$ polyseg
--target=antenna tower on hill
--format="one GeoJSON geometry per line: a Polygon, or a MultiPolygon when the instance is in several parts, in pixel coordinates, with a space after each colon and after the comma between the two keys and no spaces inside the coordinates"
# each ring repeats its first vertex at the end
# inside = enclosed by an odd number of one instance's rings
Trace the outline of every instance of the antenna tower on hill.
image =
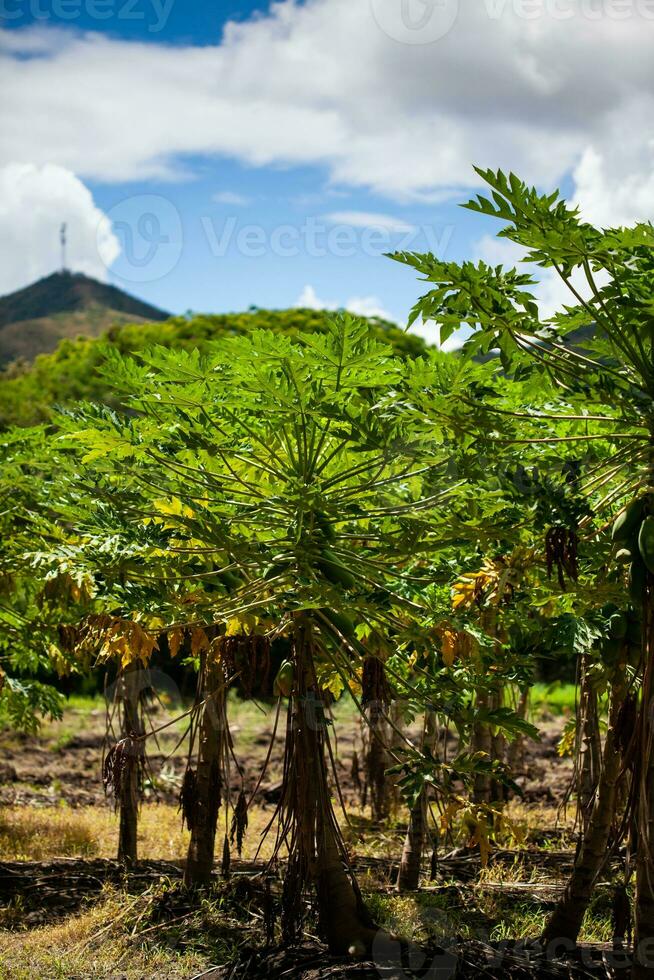
{"type": "Polygon", "coordinates": [[[66,259],[67,235],[67,224],[63,223],[60,228],[61,261],[61,272],[67,272],[66,259]]]}

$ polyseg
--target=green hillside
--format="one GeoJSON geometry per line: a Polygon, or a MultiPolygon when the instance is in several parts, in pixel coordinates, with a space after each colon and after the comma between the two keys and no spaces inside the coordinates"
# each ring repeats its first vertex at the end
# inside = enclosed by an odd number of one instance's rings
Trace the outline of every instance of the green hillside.
{"type": "MultiPolygon", "coordinates": [[[[241,313],[172,318],[162,323],[132,323],[114,326],[97,339],[82,337],[62,341],[53,353],[37,356],[33,364],[12,364],[0,375],[0,427],[34,424],[48,419],[55,404],[68,405],[83,399],[113,404],[108,383],[97,370],[103,360],[103,347],[107,342],[122,352],[137,352],[155,344],[171,348],[203,349],[212,341],[226,334],[240,334],[266,328],[292,337],[302,331],[323,331],[330,316],[327,312],[304,309],[293,309],[281,311],[255,310],[241,313]]],[[[395,350],[403,356],[414,357],[424,352],[426,345],[420,337],[405,333],[395,325],[377,319],[369,321],[376,327],[381,339],[392,344],[395,350]]]]}

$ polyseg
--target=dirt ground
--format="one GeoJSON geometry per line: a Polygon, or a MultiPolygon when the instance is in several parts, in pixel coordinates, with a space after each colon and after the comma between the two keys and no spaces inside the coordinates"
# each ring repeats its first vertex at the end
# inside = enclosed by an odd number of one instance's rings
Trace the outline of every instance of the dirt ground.
{"type": "MultiPolygon", "coordinates": [[[[101,778],[103,752],[116,739],[106,735],[106,718],[103,701],[67,708],[63,721],[46,724],[38,735],[25,735],[0,731],[0,806],[55,806],[63,803],[71,807],[108,805],[101,778]]],[[[571,760],[557,756],[557,748],[566,717],[547,714],[539,719],[540,741],[525,740],[523,761],[516,778],[527,803],[555,806],[562,802],[572,774],[571,760]]],[[[239,774],[235,763],[232,774],[232,789],[237,793],[243,784],[250,791],[256,785],[273,734],[274,711],[269,705],[240,704],[230,714],[235,757],[243,772],[239,774]]],[[[186,761],[184,746],[177,745],[186,725],[183,719],[150,741],[148,752],[150,778],[145,788],[145,800],[176,804],[186,761]]],[[[337,761],[339,780],[348,803],[356,805],[357,795],[351,777],[353,753],[362,754],[362,730],[352,711],[346,709],[338,726],[337,761]]],[[[282,717],[262,787],[261,802],[265,805],[274,794],[276,784],[281,776],[284,746],[284,726],[282,717]]],[[[148,722],[154,730],[168,723],[178,715],[179,708],[154,705],[148,712],[148,722]]],[[[449,752],[455,749],[456,741],[453,737],[448,740],[449,752]]]]}
{"type": "MultiPolygon", "coordinates": [[[[540,742],[526,741],[517,781],[524,793],[509,804],[510,830],[494,843],[488,867],[483,867],[478,850],[443,840],[435,866],[427,853],[421,892],[406,897],[395,894],[394,879],[406,827],[406,813],[401,809],[382,827],[373,824],[352,778],[353,754],[362,755],[362,734],[354,709],[346,704],[336,707],[337,767],[349,821],[342,825],[354,867],[372,916],[384,928],[419,944],[427,958],[412,971],[395,948],[368,964],[341,963],[327,957],[309,928],[300,950],[264,946],[261,911],[265,898],[258,874],[271,851],[268,844],[258,853],[261,833],[272,817],[279,794],[285,721],[282,716],[240,860],[234,853],[228,881],[217,872],[215,884],[199,901],[190,902],[180,883],[189,834],[182,829],[177,800],[187,751],[181,741],[188,720],[178,718],[180,705],[153,705],[146,722],[158,735],[149,740],[149,772],[139,826],[139,867],[127,876],[116,862],[117,820],[100,778],[107,720],[102,700],[72,699],[62,720],[45,724],[37,736],[0,731],[0,980],[88,980],[256,980],[260,977],[311,980],[350,978],[447,980],[451,977],[606,976],[604,972],[571,964],[535,975],[530,951],[514,950],[515,941],[537,936],[572,867],[574,843],[570,820],[559,811],[571,779],[571,761],[559,757],[557,750],[566,715],[539,711],[540,742]],[[505,951],[497,961],[498,944],[505,951]]],[[[276,723],[272,706],[233,702],[229,710],[235,760],[231,775],[232,799],[244,785],[249,793],[258,781],[276,723]]],[[[609,900],[602,893],[585,926],[584,940],[597,952],[610,936],[609,900]]],[[[272,884],[273,896],[281,891],[282,866],[272,884]]],[[[457,747],[450,737],[448,753],[457,747]]]]}

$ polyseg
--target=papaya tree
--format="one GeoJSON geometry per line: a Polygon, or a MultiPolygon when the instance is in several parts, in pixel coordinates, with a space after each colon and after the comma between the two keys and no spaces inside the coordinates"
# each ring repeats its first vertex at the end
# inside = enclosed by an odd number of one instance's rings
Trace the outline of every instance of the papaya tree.
{"type": "MultiPolygon", "coordinates": [[[[269,622],[268,639],[286,637],[290,650],[289,667],[277,683],[289,696],[285,769],[276,852],[285,844],[290,854],[284,894],[283,931],[287,937],[297,936],[302,917],[301,895],[308,884],[316,887],[321,928],[333,951],[364,952],[376,935],[348,866],[346,850],[331,802],[334,777],[328,698],[347,689],[358,704],[370,703],[385,672],[385,662],[409,622],[418,629],[424,609],[420,602],[421,584],[404,573],[416,535],[415,517],[443,499],[445,466],[434,425],[421,428],[417,418],[406,418],[401,393],[407,365],[373,337],[367,324],[347,317],[334,320],[325,333],[300,335],[296,341],[264,332],[219,343],[206,356],[155,349],[137,360],[111,355],[108,373],[131,409],[129,414],[89,408],[62,421],[70,449],[82,478],[62,477],[60,500],[71,499],[69,520],[77,520],[79,561],[95,568],[102,551],[104,603],[139,608],[144,615],[157,615],[168,632],[213,623],[221,634],[238,623],[249,636],[269,622]]],[[[208,651],[227,677],[253,667],[233,660],[231,648],[218,637],[208,651]]]]}
{"type": "MultiPolygon", "coordinates": [[[[56,674],[69,668],[64,658],[53,656],[61,627],[66,618],[66,610],[80,586],[69,577],[60,579],[58,584],[45,582],[33,566],[32,556],[26,550],[33,548],[39,534],[38,510],[44,491],[39,470],[30,452],[26,452],[21,434],[6,433],[1,440],[0,495],[0,717],[16,730],[36,732],[41,717],[61,718],[63,699],[52,682],[56,674]]],[[[35,431],[34,440],[46,455],[55,456],[50,450],[46,433],[40,429],[35,431]]]]}
{"type": "MultiPolygon", "coordinates": [[[[574,446],[581,452],[594,443],[604,448],[598,466],[581,479],[581,492],[591,494],[596,517],[583,519],[577,526],[560,526],[548,541],[548,559],[561,571],[576,564],[578,544],[601,533],[612,514],[623,514],[614,528],[614,574],[641,614],[640,665],[642,692],[633,730],[629,732],[622,767],[632,774],[627,821],[635,854],[636,888],[636,953],[632,976],[638,980],[651,974],[651,946],[654,939],[654,875],[651,839],[654,829],[653,648],[654,571],[652,447],[654,443],[654,321],[652,313],[652,288],[654,281],[654,227],[642,223],[632,228],[600,229],[588,224],[556,194],[541,194],[512,175],[478,171],[493,193],[470,202],[466,207],[504,222],[500,235],[523,249],[526,261],[558,277],[569,289],[570,303],[550,317],[541,317],[535,294],[536,281],[529,273],[478,263],[445,263],[429,255],[401,253],[394,257],[418,270],[430,284],[430,289],[415,306],[411,316],[436,321],[443,341],[463,325],[470,334],[462,349],[465,357],[498,353],[498,367],[516,377],[552,381],[559,393],[548,408],[532,413],[527,405],[512,414],[528,417],[534,429],[519,439],[522,445],[574,446]]],[[[604,770],[588,825],[587,846],[582,845],[574,874],[594,883],[606,860],[610,828],[606,819],[595,819],[595,814],[612,802],[610,788],[601,782],[614,776],[604,770]]],[[[580,916],[559,915],[556,929],[575,939],[580,916]]],[[[567,891],[564,902],[579,901],[580,891],[567,891]]],[[[581,903],[587,903],[590,888],[584,887],[581,903]]],[[[478,406],[489,417],[494,406],[478,406]]],[[[498,423],[505,406],[497,405],[498,423]]]]}
{"type": "MultiPolygon", "coordinates": [[[[226,339],[203,355],[155,349],[135,359],[109,354],[107,373],[129,412],[87,407],[60,419],[69,465],[61,468],[54,496],[69,532],[65,552],[94,577],[97,602],[114,617],[136,610],[151,632],[214,631],[203,658],[225,678],[264,675],[265,644],[284,639],[290,654],[274,682],[277,692],[288,699],[285,775],[277,817],[275,856],[286,846],[290,858],[283,896],[282,934],[289,940],[298,936],[302,922],[304,889],[316,888],[321,930],[333,951],[363,953],[376,935],[352,875],[331,797],[338,784],[333,759],[329,699],[346,690],[363,713],[375,701],[384,717],[391,699],[414,698],[417,712],[425,710],[424,696],[403,664],[404,650],[431,633],[434,617],[425,593],[431,583],[431,559],[443,527],[451,527],[444,503],[451,493],[448,455],[442,449],[439,426],[417,408],[407,382],[410,366],[372,336],[366,323],[345,317],[334,320],[326,332],[289,339],[262,332],[248,338],[226,339]]],[[[406,757],[395,761],[408,770],[417,766],[428,780],[450,785],[474,776],[478,767],[469,756],[437,763],[405,738],[406,757]]],[[[219,787],[204,756],[207,818],[196,823],[202,855],[197,864],[205,876],[212,860],[219,787]]],[[[448,711],[443,693],[432,689],[430,705],[448,711]]],[[[199,741],[215,757],[219,742],[208,737],[199,741]]],[[[192,795],[190,781],[182,802],[186,817],[192,795]]],[[[202,703],[209,699],[211,683],[203,687],[202,703]]]]}

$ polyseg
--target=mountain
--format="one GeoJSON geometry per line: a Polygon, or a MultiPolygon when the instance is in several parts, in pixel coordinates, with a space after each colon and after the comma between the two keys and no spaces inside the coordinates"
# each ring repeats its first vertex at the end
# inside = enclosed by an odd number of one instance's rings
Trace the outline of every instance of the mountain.
{"type": "Polygon", "coordinates": [[[0,365],[19,359],[31,361],[39,354],[53,352],[62,339],[83,336],[97,337],[115,324],[160,321],[168,319],[169,314],[134,297],[114,286],[102,283],[83,274],[63,271],[55,273],[11,294],[0,298],[0,365]]]}

